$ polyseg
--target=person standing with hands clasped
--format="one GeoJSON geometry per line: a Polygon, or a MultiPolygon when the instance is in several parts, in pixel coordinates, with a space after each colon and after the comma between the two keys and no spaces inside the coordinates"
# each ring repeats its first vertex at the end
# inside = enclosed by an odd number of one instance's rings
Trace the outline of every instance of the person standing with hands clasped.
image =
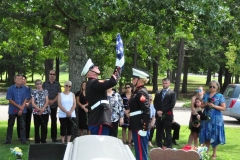
{"type": "Polygon", "coordinates": [[[27,99],[30,99],[30,96],[28,88],[22,85],[22,80],[23,78],[21,74],[18,74],[14,76],[14,80],[15,84],[9,87],[7,91],[6,99],[9,100],[9,105],[8,114],[9,114],[7,131],[6,140],[4,143],[5,144],[10,144],[12,140],[12,136],[13,128],[15,121],[16,117],[19,117],[20,119],[20,135],[21,143],[24,144],[26,143],[26,128],[25,123],[26,125],[25,119],[27,110],[25,106],[26,106],[27,99]]]}
{"type": "Polygon", "coordinates": [[[152,138],[154,133],[155,127],[156,118],[155,117],[156,111],[153,104],[152,105],[152,101],[153,99],[151,94],[149,94],[150,108],[150,120],[149,124],[150,122],[149,131],[150,129],[149,133],[148,144],[150,147],[153,147],[152,143],[150,142],[152,142],[152,138]]]}
{"type": "Polygon", "coordinates": [[[154,105],[156,112],[156,127],[157,131],[156,136],[157,145],[162,148],[163,146],[162,139],[163,141],[163,132],[165,132],[166,138],[166,147],[168,148],[172,148],[172,138],[171,133],[173,117],[173,109],[175,105],[176,101],[176,95],[174,91],[173,91],[169,88],[170,84],[170,80],[168,78],[164,78],[162,81],[162,84],[163,88],[160,92],[159,89],[156,93],[154,100],[154,105]]]}
{"type": "Polygon", "coordinates": [[[72,118],[76,118],[75,110],[76,106],[76,104],[75,95],[71,92],[70,92],[72,84],[72,82],[70,81],[68,81],[64,83],[64,90],[63,92],[59,94],[58,99],[59,112],[58,115],[60,123],[60,131],[61,139],[62,143],[65,143],[65,136],[67,136],[67,142],[70,142],[71,137],[72,133],[72,126],[75,125],[76,125],[72,118]]]}
{"type": "Polygon", "coordinates": [[[61,92],[61,88],[60,83],[55,80],[56,78],[56,74],[55,70],[50,70],[49,75],[49,81],[44,82],[43,85],[43,89],[46,89],[48,92],[49,104],[51,111],[50,115],[51,119],[51,134],[52,142],[57,142],[57,113],[58,105],[57,101],[59,93],[61,92]]]}
{"type": "Polygon", "coordinates": [[[111,88],[110,87],[107,91],[107,96],[108,98],[111,111],[112,114],[111,115],[112,127],[110,131],[110,136],[117,137],[118,135],[118,126],[121,125],[119,126],[123,125],[124,119],[123,121],[124,116],[123,105],[123,101],[120,95],[111,88]]]}
{"type": "Polygon", "coordinates": [[[123,100],[124,110],[124,124],[120,127],[122,127],[122,140],[124,144],[129,144],[127,145],[132,146],[131,142],[132,140],[132,133],[130,129],[129,128],[129,117],[126,116],[128,115],[130,110],[129,107],[128,102],[132,95],[132,87],[130,83],[126,83],[125,86],[125,91],[121,96],[123,100]],[[128,137],[127,139],[126,135],[128,129],[128,137]]]}
{"type": "Polygon", "coordinates": [[[34,125],[34,135],[35,143],[46,143],[47,133],[47,129],[49,119],[50,109],[48,105],[48,92],[47,90],[43,90],[42,85],[42,81],[39,79],[38,78],[35,82],[36,90],[33,90],[31,94],[32,98],[33,113],[34,125]],[[40,134],[41,132],[41,136],[40,137],[39,130],[41,129],[40,134]]]}
{"type": "Polygon", "coordinates": [[[89,114],[88,107],[88,103],[86,99],[86,81],[83,81],[81,84],[80,91],[79,91],[75,94],[76,102],[77,106],[79,106],[78,114],[79,134],[80,136],[84,135],[84,131],[85,129],[87,130],[87,134],[90,135],[90,131],[88,129],[88,120],[89,114]]]}
{"type": "Polygon", "coordinates": [[[147,160],[148,158],[148,137],[147,135],[149,122],[150,120],[150,104],[148,92],[144,84],[148,82],[149,80],[149,75],[142,71],[132,68],[133,74],[132,83],[135,89],[132,97],[129,101],[130,113],[129,112],[130,120],[129,127],[132,131],[132,137],[134,142],[135,154],[137,160],[147,160]]]}
{"type": "Polygon", "coordinates": [[[210,144],[212,146],[213,150],[212,159],[214,159],[218,156],[216,154],[217,150],[217,146],[220,144],[225,144],[225,133],[223,116],[221,111],[224,111],[226,107],[224,96],[222,94],[218,93],[220,89],[220,84],[216,81],[214,80],[209,83],[209,92],[205,93],[203,97],[204,103],[204,109],[203,114],[201,120],[201,128],[199,136],[199,140],[201,144],[205,144],[209,151],[210,144]]]}

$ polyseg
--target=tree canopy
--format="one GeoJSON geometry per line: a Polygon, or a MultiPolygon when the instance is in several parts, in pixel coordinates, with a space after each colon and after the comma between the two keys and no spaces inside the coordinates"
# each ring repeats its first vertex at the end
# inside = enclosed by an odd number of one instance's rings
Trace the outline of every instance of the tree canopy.
{"type": "MultiPolygon", "coordinates": [[[[240,2],[235,0],[226,1],[222,0],[204,0],[200,1],[190,0],[183,1],[179,0],[163,0],[159,1],[151,0],[140,1],[134,0],[110,0],[106,1],[98,0],[55,0],[43,1],[41,0],[29,1],[12,0],[14,1],[2,0],[0,7],[1,26],[0,35],[0,47],[2,59],[2,65],[9,64],[9,56],[16,66],[13,72],[19,72],[19,63],[22,67],[22,72],[29,73],[43,73],[43,64],[44,60],[58,57],[64,61],[68,61],[69,67],[69,77],[73,84],[73,88],[78,89],[78,83],[86,78],[80,77],[80,73],[88,58],[92,58],[95,63],[99,64],[101,70],[105,71],[104,78],[107,78],[107,73],[111,73],[110,69],[114,68],[115,58],[115,40],[117,33],[121,33],[124,43],[126,62],[124,69],[122,80],[129,81],[131,74],[131,68],[135,67],[149,72],[153,79],[153,92],[157,89],[158,84],[157,77],[167,71],[173,72],[171,75],[175,77],[173,73],[177,72],[176,84],[180,84],[181,79],[179,79],[182,70],[185,57],[189,58],[187,71],[196,73],[200,71],[208,72],[215,72],[220,70],[220,68],[226,68],[234,75],[238,75],[239,55],[239,11],[240,2]],[[50,30],[52,33],[50,37],[51,45],[45,47],[42,40],[50,30]],[[20,61],[21,57],[25,59],[20,61]]],[[[7,71],[6,65],[1,68],[0,73],[7,71]]],[[[176,92],[179,92],[179,85],[177,85],[176,92]]],[[[9,76],[15,74],[8,71],[9,76]]]]}

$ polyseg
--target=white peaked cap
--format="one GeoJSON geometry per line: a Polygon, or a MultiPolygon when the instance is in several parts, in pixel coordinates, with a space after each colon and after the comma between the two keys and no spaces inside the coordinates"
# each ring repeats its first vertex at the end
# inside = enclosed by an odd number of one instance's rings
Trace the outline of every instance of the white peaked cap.
{"type": "Polygon", "coordinates": [[[81,73],[81,76],[85,76],[88,72],[90,68],[90,67],[94,66],[94,65],[91,59],[88,59],[88,60],[85,65],[81,73]]]}
{"type": "Polygon", "coordinates": [[[138,70],[134,68],[132,68],[134,78],[135,77],[142,78],[149,79],[149,75],[146,73],[142,71],[138,70]]]}

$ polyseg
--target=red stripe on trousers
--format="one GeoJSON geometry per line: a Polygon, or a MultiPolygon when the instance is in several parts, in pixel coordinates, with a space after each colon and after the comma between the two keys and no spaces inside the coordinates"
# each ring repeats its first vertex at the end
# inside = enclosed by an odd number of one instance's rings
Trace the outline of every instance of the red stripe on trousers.
{"type": "Polygon", "coordinates": [[[102,133],[102,125],[98,126],[100,127],[99,130],[98,135],[101,135],[102,133]]]}
{"type": "Polygon", "coordinates": [[[141,138],[139,134],[137,134],[138,146],[139,152],[139,156],[140,160],[142,160],[142,149],[141,142],[141,138]]]}

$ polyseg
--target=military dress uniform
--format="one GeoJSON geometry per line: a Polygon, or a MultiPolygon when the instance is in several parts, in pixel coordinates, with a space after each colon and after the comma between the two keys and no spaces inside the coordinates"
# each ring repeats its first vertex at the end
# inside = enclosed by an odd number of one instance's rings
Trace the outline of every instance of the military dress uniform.
{"type": "MultiPolygon", "coordinates": [[[[96,78],[89,78],[88,76],[88,80],[86,84],[86,97],[90,111],[90,115],[88,121],[88,126],[90,131],[92,135],[109,135],[110,130],[111,126],[111,112],[108,99],[106,90],[110,88],[111,88],[117,84],[117,78],[116,80],[113,76],[108,80],[100,80],[96,78]]],[[[94,65],[91,60],[90,58],[85,65],[81,74],[82,76],[87,74],[88,72],[94,65]]]]}
{"type": "Polygon", "coordinates": [[[148,158],[148,134],[144,135],[141,135],[141,131],[147,132],[148,130],[150,118],[150,104],[148,92],[146,88],[142,85],[137,87],[132,97],[129,101],[130,115],[130,120],[129,127],[132,131],[132,136],[134,143],[136,159],[139,160],[147,160],[148,158]]]}
{"type": "Polygon", "coordinates": [[[112,76],[110,80],[103,80],[93,79],[91,78],[87,81],[86,86],[86,97],[88,101],[88,103],[90,107],[90,116],[88,122],[89,129],[91,132],[91,134],[98,135],[109,135],[109,133],[111,125],[111,112],[108,100],[107,99],[107,95],[106,90],[116,85],[118,83],[117,82],[112,76]]]}

